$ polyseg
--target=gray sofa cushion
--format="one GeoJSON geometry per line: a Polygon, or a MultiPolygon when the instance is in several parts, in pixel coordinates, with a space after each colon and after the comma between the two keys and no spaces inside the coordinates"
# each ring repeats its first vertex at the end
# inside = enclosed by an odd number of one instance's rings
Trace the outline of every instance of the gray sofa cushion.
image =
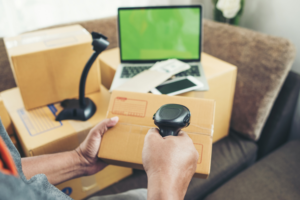
{"type": "Polygon", "coordinates": [[[189,186],[185,199],[188,200],[201,199],[227,181],[235,175],[242,171],[254,163],[256,159],[257,149],[256,143],[246,139],[231,131],[228,137],[226,137],[219,141],[213,144],[211,171],[209,178],[207,180],[203,179],[193,178],[189,186]]]}
{"type": "MultiPolygon", "coordinates": [[[[197,199],[202,198],[210,192],[225,182],[233,176],[246,168],[254,162],[256,158],[257,148],[256,144],[250,140],[244,139],[236,134],[232,133],[231,132],[229,136],[224,138],[213,145],[212,159],[211,174],[207,180],[195,178],[193,178],[188,189],[185,199],[197,199]]],[[[147,188],[147,177],[144,171],[136,170],[133,175],[103,190],[94,195],[104,195],[117,193],[126,191],[131,189],[142,188],[140,187],[147,188]]]]}
{"type": "Polygon", "coordinates": [[[203,28],[203,51],[207,53],[237,66],[237,76],[235,93],[232,111],[231,128],[253,140],[258,140],[262,129],[280,89],[295,58],[295,47],[291,42],[283,38],[275,37],[239,27],[211,21],[204,19],[203,28]]]}
{"type": "Polygon", "coordinates": [[[270,199],[275,200],[279,200],[283,199],[288,200],[300,199],[300,140],[290,142],[255,164],[232,179],[206,198],[205,200],[236,200],[244,199],[251,200],[270,199]]]}

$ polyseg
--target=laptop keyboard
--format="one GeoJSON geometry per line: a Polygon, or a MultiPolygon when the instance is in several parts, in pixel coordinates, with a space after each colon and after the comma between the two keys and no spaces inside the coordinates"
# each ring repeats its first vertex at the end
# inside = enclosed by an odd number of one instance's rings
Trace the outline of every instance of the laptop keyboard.
{"type": "MultiPolygon", "coordinates": [[[[145,70],[149,69],[152,66],[136,66],[132,67],[128,66],[124,66],[121,74],[121,78],[131,78],[145,70]]],[[[191,68],[185,71],[179,73],[174,76],[178,77],[191,76],[200,76],[199,68],[198,65],[192,65],[191,68]]]]}

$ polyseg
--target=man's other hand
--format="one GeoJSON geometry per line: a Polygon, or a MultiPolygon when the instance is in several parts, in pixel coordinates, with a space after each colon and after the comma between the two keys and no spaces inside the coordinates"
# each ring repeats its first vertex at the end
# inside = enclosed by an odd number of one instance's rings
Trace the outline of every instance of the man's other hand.
{"type": "Polygon", "coordinates": [[[192,141],[186,133],[182,131],[176,136],[169,136],[162,138],[158,131],[159,130],[153,128],[149,130],[145,138],[144,146],[142,155],[143,165],[148,177],[148,199],[183,199],[190,181],[196,170],[198,157],[199,157],[197,150],[196,150],[192,141]]]}
{"type": "Polygon", "coordinates": [[[104,134],[108,129],[108,128],[112,127],[116,125],[119,119],[118,117],[114,117],[112,118],[103,120],[93,128],[90,131],[86,138],[75,151],[76,151],[78,155],[83,168],[85,169],[85,175],[91,175],[96,173],[101,170],[107,166],[107,164],[100,160],[97,155],[99,150],[101,141],[104,134]]]}

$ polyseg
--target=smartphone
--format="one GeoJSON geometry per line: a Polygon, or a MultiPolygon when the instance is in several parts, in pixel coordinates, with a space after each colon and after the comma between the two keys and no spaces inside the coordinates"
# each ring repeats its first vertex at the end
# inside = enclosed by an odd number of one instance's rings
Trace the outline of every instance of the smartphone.
{"type": "Polygon", "coordinates": [[[173,80],[167,81],[153,89],[150,91],[154,94],[165,94],[171,96],[172,96],[187,92],[197,89],[202,89],[200,88],[204,87],[203,83],[202,83],[194,77],[192,76],[186,76],[188,77],[177,78],[173,80]]]}

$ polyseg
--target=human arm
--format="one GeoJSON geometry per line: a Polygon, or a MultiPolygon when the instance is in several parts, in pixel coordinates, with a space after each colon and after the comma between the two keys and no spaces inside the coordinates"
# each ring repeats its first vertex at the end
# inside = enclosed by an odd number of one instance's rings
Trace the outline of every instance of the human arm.
{"type": "Polygon", "coordinates": [[[108,165],[100,160],[97,156],[99,150],[102,137],[109,127],[113,127],[118,121],[118,116],[110,119],[106,119],[102,121],[93,128],[92,128],[84,141],[75,150],[66,152],[31,157],[21,158],[23,172],[27,179],[29,179],[33,176],[41,173],[46,175],[50,183],[55,185],[60,183],[77,177],[91,175],[96,173],[108,165]]]}
{"type": "Polygon", "coordinates": [[[157,129],[154,128],[149,130],[145,138],[143,153],[143,165],[148,177],[148,200],[166,199],[179,200],[184,198],[188,186],[197,166],[197,161],[199,156],[192,141],[187,134],[181,131],[177,136],[173,136],[161,137],[157,129]]]}

